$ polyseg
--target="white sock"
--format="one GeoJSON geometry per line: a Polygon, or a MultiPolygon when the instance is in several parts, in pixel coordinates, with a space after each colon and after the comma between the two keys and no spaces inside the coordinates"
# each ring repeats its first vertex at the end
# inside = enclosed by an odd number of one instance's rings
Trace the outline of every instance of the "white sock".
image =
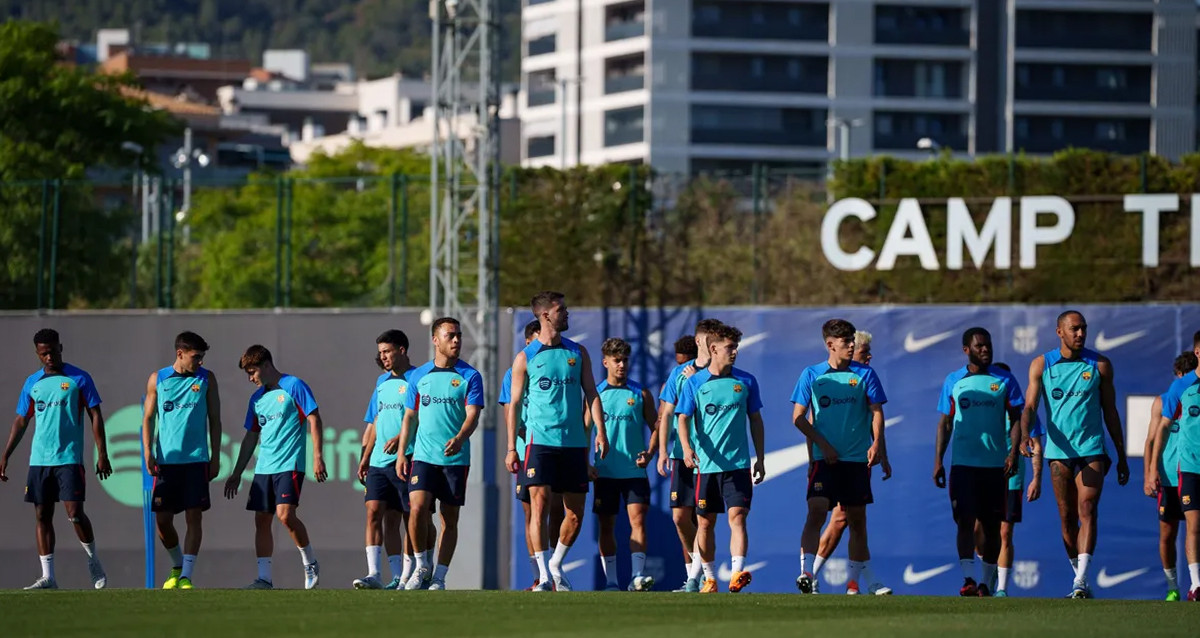
{"type": "Polygon", "coordinates": [[[815,556],[811,554],[802,554],[802,572],[810,575],[814,575],[815,565],[814,567],[815,560],[815,556]]]}
{"type": "Polygon", "coordinates": [[[271,557],[261,557],[257,559],[258,575],[258,579],[268,582],[272,582],[271,569],[272,561],[271,557]]]}
{"type": "Polygon", "coordinates": [[[305,566],[310,565],[316,562],[315,555],[310,543],[307,547],[297,547],[302,557],[302,561],[305,566]]]}
{"type": "Polygon", "coordinates": [[[172,566],[179,569],[182,565],[183,557],[180,547],[177,545],[171,548],[165,548],[172,561],[172,566]]]}
{"type": "Polygon", "coordinates": [[[849,581],[858,582],[860,579],[865,566],[865,562],[853,561],[849,561],[849,581]]]}
{"type": "Polygon", "coordinates": [[[1177,575],[1177,569],[1173,568],[1169,569],[1163,569],[1167,584],[1167,590],[1178,590],[1177,575]]]}
{"type": "Polygon", "coordinates": [[[537,557],[533,554],[529,555],[529,560],[531,571],[536,577],[538,573],[538,564],[537,557]]]}
{"type": "Polygon", "coordinates": [[[732,571],[735,573],[743,571],[745,556],[732,556],[732,571]]]}
{"type": "Polygon", "coordinates": [[[55,580],[54,571],[54,556],[53,553],[39,556],[42,570],[42,577],[51,580],[55,580]]]}
{"type": "Polygon", "coordinates": [[[415,568],[416,559],[415,556],[406,553],[403,557],[403,563],[401,575],[401,580],[406,583],[411,577],[415,568]]]}
{"type": "Polygon", "coordinates": [[[89,560],[95,559],[96,550],[95,541],[88,543],[81,542],[81,544],[86,553],[89,560]]]}
{"type": "Polygon", "coordinates": [[[1191,583],[1191,591],[1200,588],[1200,563],[1190,563],[1188,566],[1191,583]]]}
{"type": "Polygon", "coordinates": [[[691,555],[692,559],[688,567],[688,579],[699,579],[703,573],[703,563],[698,552],[693,552],[691,555]]]}
{"type": "Polygon", "coordinates": [[[449,567],[448,565],[438,564],[435,568],[433,578],[445,581],[444,580],[448,571],[449,567]]]}
{"type": "Polygon", "coordinates": [[[555,548],[553,555],[550,560],[548,565],[551,575],[558,577],[562,577],[562,564],[571,546],[567,545],[563,543],[559,543],[555,548]]]}
{"type": "Polygon", "coordinates": [[[191,578],[193,573],[195,562],[197,558],[197,554],[184,554],[181,567],[181,578],[191,578]]]}
{"type": "Polygon", "coordinates": [[[703,573],[706,580],[716,580],[715,569],[715,562],[702,562],[703,569],[703,573]]]}
{"type": "Polygon", "coordinates": [[[415,556],[415,566],[414,571],[419,571],[422,569],[429,569],[429,563],[426,552],[422,551],[417,553],[415,556]]]}
{"type": "Polygon", "coordinates": [[[813,562],[812,569],[812,573],[815,578],[818,575],[823,566],[826,561],[826,557],[823,557],[817,554],[813,562]]]}
{"type": "Polygon", "coordinates": [[[983,580],[982,582],[990,587],[997,573],[997,565],[984,562],[982,564],[983,569],[982,570],[983,580]]]}
{"type": "Polygon", "coordinates": [[[1006,590],[1009,576],[1010,568],[1004,567],[998,567],[998,579],[997,590],[1006,590]]]}
{"type": "Polygon", "coordinates": [[[971,558],[969,559],[960,559],[959,561],[962,572],[964,578],[969,578],[973,580],[977,578],[975,558],[971,558]]]}
{"type": "Polygon", "coordinates": [[[366,552],[368,571],[368,577],[374,577],[378,578],[380,574],[380,564],[382,551],[382,547],[378,545],[366,546],[366,552]]]}
{"type": "Polygon", "coordinates": [[[534,556],[537,566],[537,570],[539,577],[539,582],[546,582],[550,581],[550,576],[547,564],[546,555],[546,551],[537,551],[534,556]]]}
{"type": "Polygon", "coordinates": [[[602,556],[602,566],[606,581],[606,585],[613,586],[617,586],[617,563],[616,556],[602,556]]]}
{"type": "Polygon", "coordinates": [[[1088,583],[1088,571],[1090,564],[1091,554],[1081,553],[1078,556],[1078,566],[1076,570],[1076,581],[1077,581],[1085,585],[1088,583]]]}
{"type": "Polygon", "coordinates": [[[646,555],[644,552],[633,552],[631,555],[631,559],[632,575],[635,577],[643,575],[644,569],[645,569],[646,555]]]}
{"type": "Polygon", "coordinates": [[[403,555],[389,555],[388,558],[389,567],[393,578],[401,578],[404,570],[403,555]]]}
{"type": "Polygon", "coordinates": [[[868,587],[875,586],[879,581],[872,572],[869,561],[861,561],[861,577],[868,587]]]}

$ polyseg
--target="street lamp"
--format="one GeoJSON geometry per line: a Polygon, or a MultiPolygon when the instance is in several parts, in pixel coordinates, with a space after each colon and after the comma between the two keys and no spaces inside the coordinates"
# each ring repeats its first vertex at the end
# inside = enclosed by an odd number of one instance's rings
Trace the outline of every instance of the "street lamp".
{"type": "Polygon", "coordinates": [[[172,156],[172,163],[174,167],[183,171],[183,201],[180,210],[174,214],[176,221],[181,222],[185,219],[190,210],[191,198],[191,166],[194,161],[201,168],[207,167],[210,163],[210,158],[201,149],[193,148],[191,127],[185,129],[184,144],[181,148],[177,149],[172,156]]]}

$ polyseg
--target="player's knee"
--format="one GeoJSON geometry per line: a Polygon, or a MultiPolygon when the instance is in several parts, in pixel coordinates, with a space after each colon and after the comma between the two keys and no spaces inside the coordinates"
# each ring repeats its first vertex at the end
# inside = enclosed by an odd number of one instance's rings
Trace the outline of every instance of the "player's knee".
{"type": "Polygon", "coordinates": [[[1078,519],[1091,519],[1096,515],[1097,507],[1097,500],[1089,498],[1087,499],[1081,499],[1079,504],[1078,519]]]}

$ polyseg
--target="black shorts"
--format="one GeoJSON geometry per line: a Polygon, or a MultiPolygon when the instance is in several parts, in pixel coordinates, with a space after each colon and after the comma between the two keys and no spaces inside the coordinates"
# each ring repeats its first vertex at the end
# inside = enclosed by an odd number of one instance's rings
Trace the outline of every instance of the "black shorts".
{"type": "Polygon", "coordinates": [[[86,489],[85,470],[82,464],[52,466],[29,466],[24,501],[38,505],[59,502],[85,502],[86,489]]]}
{"type": "Polygon", "coordinates": [[[619,514],[621,502],[623,499],[626,504],[650,504],[650,486],[648,478],[644,477],[617,479],[600,477],[595,480],[592,512],[601,516],[609,516],[619,514]]]}
{"type": "Polygon", "coordinates": [[[724,513],[727,508],[739,507],[750,508],[753,494],[753,484],[750,468],[707,474],[698,474],[696,481],[695,501],[698,515],[707,515],[724,513]]]}
{"type": "Polygon", "coordinates": [[[1008,489],[1006,496],[1006,507],[1003,522],[1014,524],[1022,522],[1023,504],[1023,491],[1008,489]]]}
{"type": "Polygon", "coordinates": [[[1008,492],[1008,481],[1003,468],[951,465],[949,481],[949,492],[954,520],[959,524],[968,519],[996,523],[1005,520],[1008,492]]]}
{"type": "Polygon", "coordinates": [[[1173,523],[1177,523],[1184,520],[1183,511],[1181,501],[1180,489],[1174,486],[1160,485],[1157,497],[1159,520],[1164,522],[1173,523]]]}
{"type": "Polygon", "coordinates": [[[554,447],[531,444],[528,449],[525,464],[525,489],[536,486],[548,486],[554,493],[587,493],[589,480],[588,473],[588,448],[570,448],[554,447]]]}
{"type": "Polygon", "coordinates": [[[1200,509],[1200,474],[1184,472],[1180,472],[1178,481],[1179,485],[1178,490],[1182,512],[1196,511],[1200,509]]]}
{"type": "Polygon", "coordinates": [[[301,491],[305,476],[303,472],[294,471],[269,474],[255,474],[251,483],[246,510],[264,513],[274,513],[278,505],[299,505],[301,491]]]}
{"type": "Polygon", "coordinates": [[[856,462],[840,461],[831,464],[821,460],[815,460],[810,468],[807,499],[821,497],[829,499],[831,509],[839,504],[845,507],[863,506],[873,503],[873,494],[871,488],[871,470],[866,462],[856,462]]]}
{"type": "Polygon", "coordinates": [[[411,465],[408,489],[410,493],[420,491],[430,492],[435,500],[440,501],[445,505],[462,507],[465,503],[465,495],[469,466],[464,465],[442,466],[415,460],[411,465]]]}
{"type": "Polygon", "coordinates": [[[383,467],[372,466],[368,468],[365,484],[365,502],[374,501],[384,501],[389,509],[406,513],[410,512],[408,483],[397,475],[394,464],[383,467]]]}
{"type": "Polygon", "coordinates": [[[1077,457],[1062,459],[1048,459],[1050,465],[1057,463],[1065,465],[1073,478],[1094,462],[1098,461],[1102,461],[1102,475],[1106,476],[1111,466],[1111,458],[1106,454],[1100,454],[1081,457],[1077,457]]]}
{"type": "Polygon", "coordinates": [[[683,460],[671,458],[670,463],[671,470],[670,479],[670,492],[669,507],[674,508],[691,508],[696,506],[695,498],[696,470],[687,467],[683,460]]]}
{"type": "Polygon", "coordinates": [[[178,513],[193,509],[208,510],[210,505],[208,462],[197,462],[184,464],[158,464],[158,475],[154,478],[152,500],[152,511],[178,513]]]}

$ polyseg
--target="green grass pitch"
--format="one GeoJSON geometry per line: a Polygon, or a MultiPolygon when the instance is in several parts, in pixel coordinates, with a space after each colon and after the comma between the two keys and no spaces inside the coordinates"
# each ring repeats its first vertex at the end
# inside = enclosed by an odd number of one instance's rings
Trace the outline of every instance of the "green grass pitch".
{"type": "Polygon", "coordinates": [[[103,638],[109,636],[192,636],[215,638],[286,636],[299,637],[406,634],[444,638],[463,636],[594,636],[635,635],[745,638],[794,635],[911,636],[922,638],[1055,635],[1087,637],[1200,636],[1200,605],[1144,601],[1013,599],[970,599],[922,597],[818,596],[748,594],[689,595],[685,594],[473,592],[362,592],[347,590],[275,591],[194,590],[186,591],[105,590],[101,591],[0,592],[0,635],[7,637],[70,635],[103,638]]]}

